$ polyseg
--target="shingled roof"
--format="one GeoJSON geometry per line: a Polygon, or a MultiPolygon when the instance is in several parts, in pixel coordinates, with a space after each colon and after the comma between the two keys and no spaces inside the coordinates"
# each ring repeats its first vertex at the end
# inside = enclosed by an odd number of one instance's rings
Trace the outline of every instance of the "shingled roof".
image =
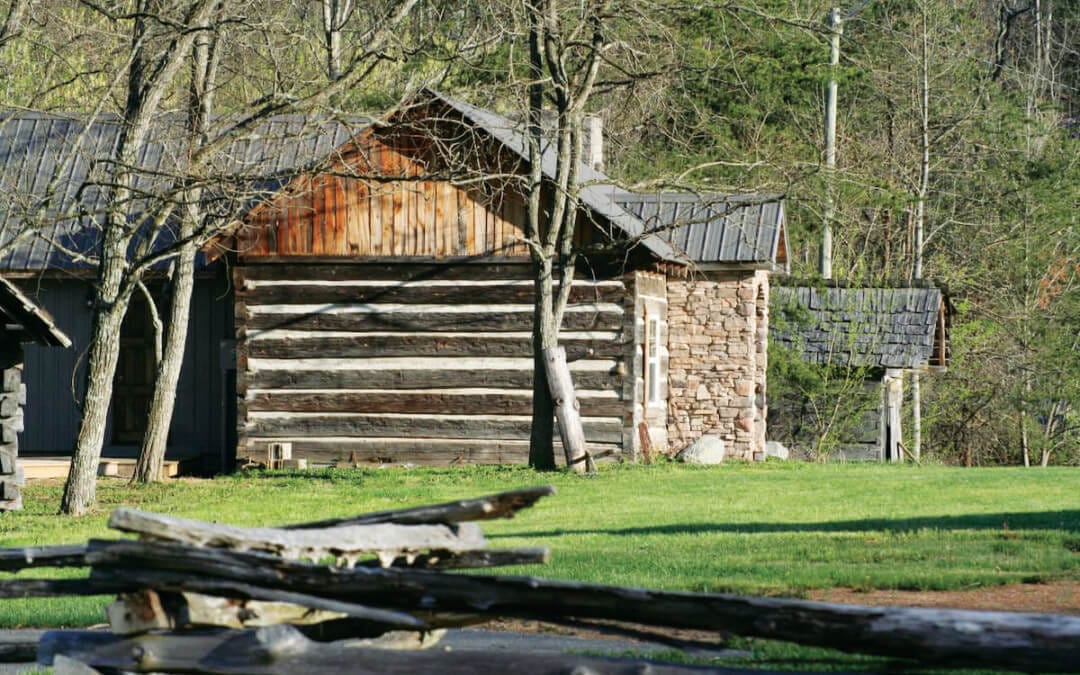
{"type": "Polygon", "coordinates": [[[799,352],[807,362],[852,367],[916,369],[928,366],[946,367],[948,355],[947,303],[941,290],[936,288],[918,288],[792,287],[774,286],[771,291],[770,310],[776,320],[771,322],[770,333],[773,340],[799,352]]]}

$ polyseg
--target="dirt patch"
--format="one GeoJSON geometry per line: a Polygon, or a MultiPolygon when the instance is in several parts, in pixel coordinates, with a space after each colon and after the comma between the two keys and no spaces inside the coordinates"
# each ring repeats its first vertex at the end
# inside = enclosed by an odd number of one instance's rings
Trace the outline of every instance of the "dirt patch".
{"type": "Polygon", "coordinates": [[[1039,612],[1080,615],[1080,579],[1038,584],[1021,584],[978,588],[958,591],[902,591],[882,590],[860,591],[842,588],[810,592],[809,597],[814,600],[846,604],[929,607],[1028,612],[1039,612]]]}
{"type": "MultiPolygon", "coordinates": [[[[1068,614],[1080,616],[1080,579],[1039,584],[1024,584],[988,587],[959,591],[895,591],[881,590],[863,591],[841,588],[813,591],[808,594],[808,599],[832,603],[877,606],[906,606],[1068,614]]],[[[594,639],[627,639],[626,635],[587,628],[560,626],[532,620],[498,619],[478,627],[489,630],[560,635],[594,639]]],[[[675,640],[705,643],[722,643],[724,636],[711,631],[677,629],[610,622],[596,622],[653,634],[675,640]]]]}

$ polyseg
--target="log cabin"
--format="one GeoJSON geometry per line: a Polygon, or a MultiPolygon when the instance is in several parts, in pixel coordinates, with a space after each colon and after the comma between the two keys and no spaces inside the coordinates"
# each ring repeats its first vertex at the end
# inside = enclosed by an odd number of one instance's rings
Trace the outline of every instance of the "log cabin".
{"type": "MultiPolygon", "coordinates": [[[[228,227],[211,237],[201,256],[188,345],[168,452],[204,473],[287,460],[316,465],[518,463],[526,461],[531,412],[533,283],[531,262],[523,235],[526,211],[520,178],[529,170],[521,123],[427,89],[411,104],[377,121],[303,123],[295,118],[269,121],[272,128],[233,146],[224,164],[242,164],[248,193],[229,202],[228,227]]],[[[731,455],[751,458],[764,453],[769,277],[788,268],[782,196],[627,192],[598,169],[582,165],[575,244],[580,256],[561,332],[578,396],[587,441],[593,456],[633,460],[648,452],[675,452],[705,433],[722,436],[731,455]]],[[[12,116],[0,123],[0,187],[27,186],[65,161],[57,215],[45,232],[14,239],[25,227],[9,203],[0,239],[9,242],[0,269],[48,302],[82,353],[89,335],[95,229],[90,217],[107,197],[107,188],[91,189],[93,166],[112,151],[108,124],[74,117],[12,116]]],[[[151,322],[140,298],[125,323],[105,455],[135,452],[152,381],[151,322]]],[[[71,451],[78,423],[79,361],[28,354],[42,378],[28,383],[36,399],[55,402],[27,412],[26,451],[71,451]]],[[[170,142],[159,142],[144,153],[147,175],[162,176],[170,142]]],[[[544,178],[554,177],[554,156],[543,152],[544,178]]],[[[216,194],[244,192],[224,187],[216,194]]]]}

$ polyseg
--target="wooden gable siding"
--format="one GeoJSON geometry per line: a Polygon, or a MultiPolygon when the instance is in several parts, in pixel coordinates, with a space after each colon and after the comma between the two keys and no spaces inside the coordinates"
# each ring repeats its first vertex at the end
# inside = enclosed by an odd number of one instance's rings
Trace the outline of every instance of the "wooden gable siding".
{"type": "MultiPolygon", "coordinates": [[[[293,444],[293,457],[315,464],[356,463],[522,463],[527,460],[531,409],[533,291],[529,264],[456,264],[439,266],[401,263],[361,264],[243,264],[233,272],[237,297],[239,425],[238,459],[265,463],[268,443],[282,440],[293,444]]],[[[619,456],[632,407],[624,399],[624,362],[633,345],[626,342],[625,286],[621,280],[576,281],[566,314],[562,344],[567,348],[588,440],[595,455],[619,456]]]]}
{"type": "Polygon", "coordinates": [[[494,190],[481,185],[459,186],[436,178],[414,143],[367,134],[342,162],[321,172],[296,178],[278,197],[253,208],[235,242],[243,260],[285,256],[414,257],[435,259],[485,255],[514,257],[528,255],[528,249],[520,242],[525,224],[525,206],[521,196],[510,190],[494,190]]]}

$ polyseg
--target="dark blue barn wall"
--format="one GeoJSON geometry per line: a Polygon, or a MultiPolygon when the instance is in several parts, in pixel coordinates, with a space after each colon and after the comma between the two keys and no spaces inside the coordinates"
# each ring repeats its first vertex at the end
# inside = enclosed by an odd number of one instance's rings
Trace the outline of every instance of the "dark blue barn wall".
{"type": "MultiPolygon", "coordinates": [[[[226,273],[220,273],[196,280],[184,365],[181,373],[168,451],[168,458],[202,457],[201,470],[209,472],[231,467],[229,460],[235,448],[235,400],[230,346],[233,335],[233,299],[226,273]]],[[[19,280],[18,285],[54,316],[57,325],[72,338],[73,346],[67,350],[28,345],[25,350],[24,380],[27,386],[27,405],[24,412],[24,431],[19,438],[21,454],[69,455],[74,447],[80,419],[79,400],[84,389],[82,370],[87,358],[92,318],[87,302],[90,297],[91,282],[84,280],[40,278],[19,280]]],[[[109,456],[134,456],[138,449],[136,445],[111,445],[112,428],[106,430],[105,454],[109,456]]]]}

